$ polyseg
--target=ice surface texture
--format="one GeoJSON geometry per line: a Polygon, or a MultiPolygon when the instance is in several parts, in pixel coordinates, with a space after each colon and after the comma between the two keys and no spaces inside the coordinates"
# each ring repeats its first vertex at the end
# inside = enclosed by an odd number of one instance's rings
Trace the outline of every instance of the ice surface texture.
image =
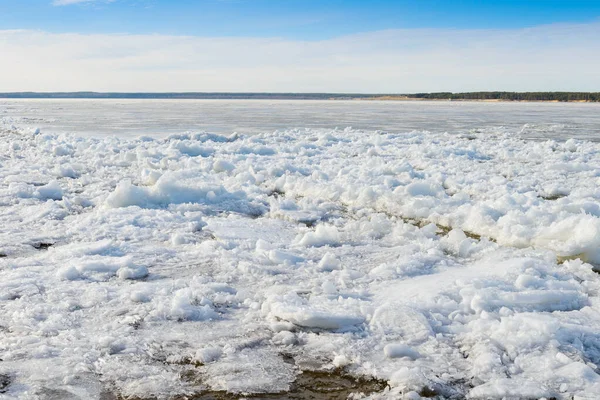
{"type": "Polygon", "coordinates": [[[592,270],[600,261],[600,144],[582,141],[525,141],[516,136],[483,132],[465,136],[420,132],[401,134],[353,130],[289,130],[251,135],[180,134],[163,139],[86,138],[10,128],[0,136],[0,397],[28,399],[49,395],[87,399],[114,392],[126,396],[166,398],[214,389],[239,393],[288,391],[299,370],[343,368],[347,373],[386,380],[391,387],[371,398],[418,398],[418,393],[454,398],[594,398],[600,391],[600,276],[592,270]]]}

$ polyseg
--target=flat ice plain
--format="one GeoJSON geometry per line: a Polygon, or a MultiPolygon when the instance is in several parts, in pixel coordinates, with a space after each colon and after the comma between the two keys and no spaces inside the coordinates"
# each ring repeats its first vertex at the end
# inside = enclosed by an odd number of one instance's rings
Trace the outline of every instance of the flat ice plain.
{"type": "Polygon", "coordinates": [[[600,106],[591,104],[208,101],[0,101],[0,399],[100,399],[116,393],[126,398],[166,398],[212,391],[239,393],[275,393],[288,391],[301,370],[343,370],[346,374],[384,379],[389,388],[367,396],[372,399],[419,399],[419,393],[451,399],[526,398],[597,399],[600,392],[600,275],[593,270],[600,264],[600,142],[600,106]]]}

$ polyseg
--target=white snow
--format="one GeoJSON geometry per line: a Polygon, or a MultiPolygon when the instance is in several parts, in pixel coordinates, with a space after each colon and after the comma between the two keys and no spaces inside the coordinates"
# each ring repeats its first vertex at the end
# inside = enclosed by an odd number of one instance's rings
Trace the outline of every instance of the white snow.
{"type": "Polygon", "coordinates": [[[328,271],[330,272],[334,270],[339,269],[341,264],[339,260],[337,259],[333,253],[327,252],[322,258],[319,262],[318,266],[321,271],[328,271]]]}
{"type": "Polygon", "coordinates": [[[385,355],[390,358],[397,358],[406,357],[410,359],[415,360],[421,356],[417,351],[407,345],[398,343],[390,344],[385,346],[384,351],[385,355]]]}
{"type": "Polygon", "coordinates": [[[340,241],[339,233],[336,227],[319,224],[314,231],[310,231],[304,234],[298,243],[303,246],[309,246],[320,247],[330,245],[338,245],[340,241]]]}
{"type": "Polygon", "coordinates": [[[290,129],[249,135],[179,134],[164,138],[90,138],[8,126],[0,134],[0,377],[9,381],[0,396],[7,399],[48,397],[97,398],[108,392],[139,398],[185,396],[209,389],[243,393],[288,391],[300,369],[344,369],[345,373],[386,380],[391,388],[370,398],[417,398],[425,386],[443,398],[595,398],[600,391],[600,275],[593,271],[600,262],[600,144],[584,140],[528,141],[505,129],[485,129],[465,135],[423,132],[393,133],[347,129],[290,129]]]}

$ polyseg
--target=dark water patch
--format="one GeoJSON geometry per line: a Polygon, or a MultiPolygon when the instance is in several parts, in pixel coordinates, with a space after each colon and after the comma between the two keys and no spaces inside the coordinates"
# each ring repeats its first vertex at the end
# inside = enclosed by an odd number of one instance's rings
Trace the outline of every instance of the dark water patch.
{"type": "Polygon", "coordinates": [[[560,194],[546,195],[539,195],[539,197],[545,200],[550,201],[554,201],[563,198],[567,196],[567,194],[558,193],[560,194]]]}
{"type": "Polygon", "coordinates": [[[12,380],[10,376],[9,375],[1,374],[0,375],[0,393],[5,393],[12,382],[12,380]]]}
{"type": "Polygon", "coordinates": [[[37,243],[33,243],[32,246],[33,247],[37,250],[46,250],[54,245],[54,243],[46,242],[35,242],[37,243]]]}
{"type": "MultiPolygon", "coordinates": [[[[452,227],[439,224],[435,224],[438,230],[439,235],[442,236],[447,236],[453,229],[452,227]]],[[[473,232],[463,230],[463,232],[467,238],[474,239],[472,240],[480,241],[482,237],[482,236],[473,232]]],[[[423,222],[420,224],[424,225],[422,226],[427,225],[427,222],[423,222]]],[[[490,241],[495,242],[495,240],[491,238],[488,238],[490,241]]]]}
{"type": "Polygon", "coordinates": [[[425,398],[433,398],[437,396],[438,394],[439,393],[435,390],[427,386],[425,386],[420,390],[418,394],[422,397],[425,398]]]}
{"type": "MultiPolygon", "coordinates": [[[[405,222],[411,224],[420,228],[422,228],[432,223],[426,220],[422,220],[407,218],[401,218],[405,222]]],[[[437,232],[438,236],[446,236],[454,229],[450,226],[443,225],[435,222],[437,228],[437,232]]],[[[462,230],[466,237],[474,240],[479,241],[482,239],[482,236],[476,233],[466,230],[462,230]]],[[[494,238],[487,237],[488,240],[492,242],[497,242],[494,238]]]]}
{"type": "Polygon", "coordinates": [[[43,388],[37,393],[39,398],[47,400],[80,400],[80,397],[66,390],[60,389],[55,389],[43,388]]]}
{"type": "Polygon", "coordinates": [[[127,325],[131,326],[134,330],[139,330],[142,325],[143,321],[143,319],[137,319],[127,325]]]}
{"type": "Polygon", "coordinates": [[[195,396],[187,397],[191,400],[232,400],[243,399],[294,400],[346,400],[352,393],[360,393],[367,395],[382,391],[388,387],[387,382],[371,378],[358,378],[345,374],[341,371],[304,371],[297,375],[296,380],[292,383],[289,391],[278,393],[250,394],[245,395],[228,393],[223,391],[208,391],[195,396]]]}
{"type": "MultiPolygon", "coordinates": [[[[451,227],[438,224],[435,224],[437,229],[437,232],[439,236],[445,236],[449,234],[449,233],[452,229],[451,227]]],[[[427,222],[421,222],[420,224],[421,228],[422,226],[427,225],[427,222]]]]}
{"type": "Polygon", "coordinates": [[[275,189],[271,191],[267,194],[270,197],[278,198],[281,197],[285,197],[285,192],[278,189],[275,189]]]}
{"type": "Polygon", "coordinates": [[[202,241],[213,240],[217,240],[217,238],[212,231],[201,229],[203,230],[198,230],[194,232],[199,238],[202,241]]]}
{"type": "Polygon", "coordinates": [[[299,220],[298,222],[305,225],[308,228],[312,228],[316,226],[319,221],[318,219],[306,219],[304,220],[299,220]]]}
{"type": "MultiPolygon", "coordinates": [[[[276,393],[261,393],[239,394],[222,391],[207,390],[193,395],[181,395],[173,397],[173,400],[230,400],[253,399],[258,400],[262,399],[269,400],[346,400],[352,393],[368,395],[384,391],[388,386],[386,381],[370,378],[354,377],[345,373],[341,370],[334,371],[304,371],[298,374],[289,391],[276,393]]],[[[182,373],[182,379],[192,383],[198,383],[198,376],[195,370],[191,369],[182,373]]],[[[117,395],[115,400],[155,400],[157,397],[128,397],[117,395]]]]}
{"type": "Polygon", "coordinates": [[[248,212],[247,216],[252,219],[256,219],[260,218],[264,216],[264,212],[260,211],[254,211],[249,213],[248,212]]]}
{"type": "MultiPolygon", "coordinates": [[[[478,241],[481,240],[482,236],[473,232],[469,231],[463,231],[467,237],[478,241]]],[[[496,239],[489,237],[486,238],[491,242],[492,242],[496,243],[496,239]]]]}
{"type": "Polygon", "coordinates": [[[112,392],[107,390],[103,391],[102,391],[99,396],[99,400],[119,400],[119,397],[117,396],[112,392]]]}

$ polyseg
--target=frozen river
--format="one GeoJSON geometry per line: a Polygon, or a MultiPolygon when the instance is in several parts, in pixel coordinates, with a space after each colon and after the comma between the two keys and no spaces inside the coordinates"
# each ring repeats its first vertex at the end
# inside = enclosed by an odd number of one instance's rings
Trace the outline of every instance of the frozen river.
{"type": "Polygon", "coordinates": [[[397,133],[416,131],[463,133],[483,131],[520,133],[523,138],[551,138],[561,140],[572,138],[600,140],[600,104],[565,103],[447,102],[339,101],[233,100],[94,100],[78,99],[56,100],[52,99],[20,100],[0,99],[0,125],[38,128],[47,133],[71,133],[88,136],[116,135],[133,137],[143,135],[161,137],[176,133],[204,131],[218,133],[254,133],[295,128],[342,128],[351,127],[362,130],[381,130],[397,133]]]}
{"type": "MultiPolygon", "coordinates": [[[[600,143],[573,138],[600,139],[600,106],[593,104],[412,102],[25,100],[0,102],[0,399],[111,399],[238,398],[246,394],[275,398],[297,398],[287,394],[322,388],[323,378],[350,383],[355,400],[421,399],[419,393],[441,399],[597,399],[600,392],[600,216],[600,143]]],[[[345,393],[329,398],[346,399],[345,393]]]]}

